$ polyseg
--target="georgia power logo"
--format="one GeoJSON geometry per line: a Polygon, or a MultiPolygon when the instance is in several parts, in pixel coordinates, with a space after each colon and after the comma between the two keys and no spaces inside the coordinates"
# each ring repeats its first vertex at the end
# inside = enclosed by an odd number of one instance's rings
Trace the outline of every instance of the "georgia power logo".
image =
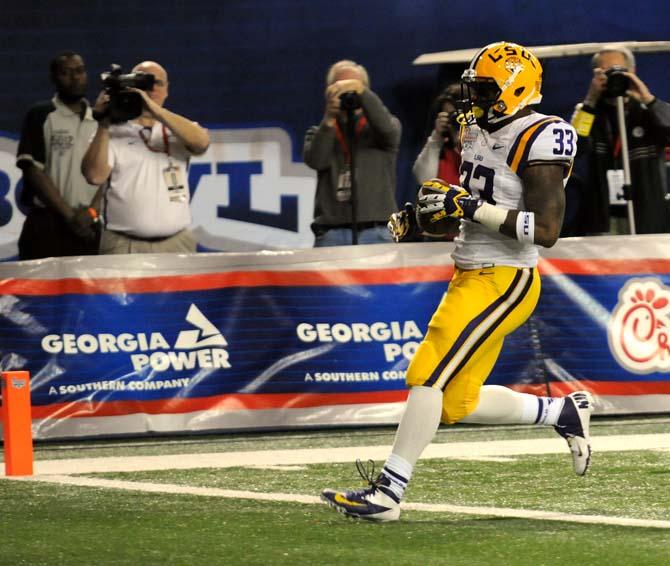
{"type": "Polygon", "coordinates": [[[608,329],[608,341],[613,355],[623,367],[634,373],[651,373],[657,371],[666,372],[670,371],[670,289],[656,279],[630,279],[619,293],[619,300],[612,314],[608,329]]]}
{"type": "Polygon", "coordinates": [[[161,372],[171,369],[175,371],[208,368],[230,368],[229,355],[225,348],[228,344],[221,332],[208,320],[195,304],[191,304],[185,319],[189,323],[196,328],[180,331],[172,348],[161,332],[141,333],[122,333],[117,335],[109,333],[91,334],[51,334],[43,337],[41,344],[44,351],[50,354],[101,354],[125,352],[130,354],[130,359],[133,369],[138,372],[150,367],[153,371],[161,372]]]}

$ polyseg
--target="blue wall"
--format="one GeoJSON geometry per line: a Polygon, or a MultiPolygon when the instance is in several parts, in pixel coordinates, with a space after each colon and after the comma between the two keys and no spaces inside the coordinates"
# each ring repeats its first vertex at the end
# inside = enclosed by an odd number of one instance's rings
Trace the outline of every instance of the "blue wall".
{"type": "MultiPolygon", "coordinates": [[[[410,168],[425,135],[427,108],[438,86],[439,69],[434,66],[413,67],[410,62],[421,53],[475,47],[504,38],[528,45],[627,40],[647,41],[668,39],[667,11],[662,2],[598,2],[507,0],[491,2],[420,0],[342,0],[327,3],[304,0],[238,0],[200,1],[153,0],[141,2],[110,1],[26,2],[2,3],[2,48],[0,52],[0,130],[18,133],[23,113],[35,101],[50,96],[47,68],[49,59],[62,48],[80,51],[89,67],[91,99],[96,95],[97,75],[115,61],[127,68],[144,59],[156,59],[168,69],[171,79],[170,108],[206,124],[240,125],[254,123],[283,125],[292,133],[299,155],[305,128],[321,119],[324,72],[329,64],[342,57],[353,58],[368,67],[373,87],[403,123],[404,131],[399,166],[399,201],[413,191],[410,168]]],[[[588,56],[549,60],[546,69],[544,111],[569,117],[573,104],[584,95],[590,79],[588,56]]],[[[653,91],[667,99],[670,92],[669,54],[640,54],[637,71],[653,91]]]]}

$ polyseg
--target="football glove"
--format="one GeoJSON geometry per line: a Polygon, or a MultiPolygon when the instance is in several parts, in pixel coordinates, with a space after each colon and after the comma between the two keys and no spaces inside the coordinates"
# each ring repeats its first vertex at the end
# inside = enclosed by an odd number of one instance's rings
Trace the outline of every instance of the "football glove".
{"type": "Polygon", "coordinates": [[[408,202],[404,204],[404,209],[394,213],[390,216],[387,227],[396,243],[414,241],[420,241],[420,231],[418,227],[416,212],[413,204],[408,202]]]}
{"type": "Polygon", "coordinates": [[[475,212],[483,203],[480,199],[474,198],[462,187],[449,184],[439,179],[431,179],[423,183],[418,194],[417,218],[421,228],[432,233],[431,227],[446,218],[466,218],[472,220],[475,212]]]}

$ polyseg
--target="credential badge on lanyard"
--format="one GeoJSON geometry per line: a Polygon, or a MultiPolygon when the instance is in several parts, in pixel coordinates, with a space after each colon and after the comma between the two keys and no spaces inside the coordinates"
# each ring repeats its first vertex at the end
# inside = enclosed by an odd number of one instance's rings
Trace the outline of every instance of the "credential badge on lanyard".
{"type": "MultiPolygon", "coordinates": [[[[346,162],[342,166],[338,174],[338,180],[336,190],[336,200],[340,202],[350,202],[352,195],[351,166],[351,158],[350,149],[345,139],[339,123],[336,123],[336,136],[344,154],[346,162]]],[[[361,116],[356,123],[355,136],[356,142],[360,137],[362,131],[367,124],[367,120],[365,116],[361,116]]]]}
{"type": "Polygon", "coordinates": [[[153,148],[149,143],[150,139],[145,139],[142,134],[143,130],[140,130],[140,136],[145,145],[151,152],[166,153],[168,161],[168,166],[162,170],[163,176],[167,189],[168,198],[170,202],[184,203],[188,201],[188,194],[184,169],[179,165],[174,163],[170,154],[170,151],[167,132],[165,125],[162,125],[162,136],[164,145],[164,149],[158,150],[153,148]]]}

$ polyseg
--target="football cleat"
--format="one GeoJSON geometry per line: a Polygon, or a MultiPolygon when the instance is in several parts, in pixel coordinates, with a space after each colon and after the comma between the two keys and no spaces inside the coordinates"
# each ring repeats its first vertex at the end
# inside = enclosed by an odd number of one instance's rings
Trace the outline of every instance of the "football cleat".
{"type": "Polygon", "coordinates": [[[564,405],[555,428],[556,432],[566,440],[572,454],[574,471],[579,476],[585,475],[590,466],[591,454],[590,438],[589,434],[590,416],[594,409],[594,402],[591,394],[585,391],[576,391],[565,397],[564,405]]]}
{"type": "Polygon", "coordinates": [[[356,465],[360,474],[368,482],[369,487],[357,490],[342,492],[330,489],[322,490],[321,499],[332,508],[348,517],[363,519],[370,521],[382,522],[399,520],[400,512],[400,499],[389,489],[390,479],[381,473],[373,481],[374,463],[372,463],[371,471],[365,470],[358,459],[356,465]]]}

